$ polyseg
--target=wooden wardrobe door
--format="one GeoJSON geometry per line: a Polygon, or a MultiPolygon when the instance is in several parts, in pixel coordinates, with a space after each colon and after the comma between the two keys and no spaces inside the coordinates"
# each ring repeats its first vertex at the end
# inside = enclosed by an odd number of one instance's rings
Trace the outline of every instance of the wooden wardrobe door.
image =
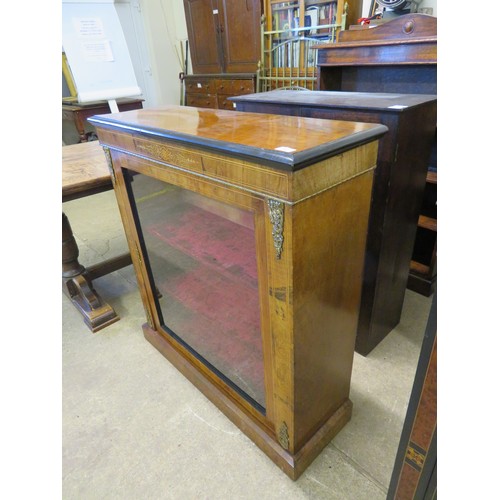
{"type": "Polygon", "coordinates": [[[222,61],[223,61],[218,33],[219,29],[219,17],[216,0],[184,0],[184,4],[187,27],[190,46],[190,50],[193,74],[214,73],[219,73],[223,71],[222,61]]]}
{"type": "Polygon", "coordinates": [[[219,18],[224,50],[224,70],[229,73],[250,72],[255,72],[257,69],[257,62],[260,58],[260,25],[261,9],[259,0],[218,0],[220,18],[219,18]]]}

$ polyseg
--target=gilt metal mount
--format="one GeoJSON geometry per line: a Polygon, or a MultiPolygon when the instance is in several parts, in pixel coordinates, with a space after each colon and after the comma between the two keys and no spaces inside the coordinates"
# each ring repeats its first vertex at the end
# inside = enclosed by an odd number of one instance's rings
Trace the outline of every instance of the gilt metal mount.
{"type": "Polygon", "coordinates": [[[281,446],[286,450],[290,449],[289,448],[289,439],[288,430],[287,426],[285,422],[282,422],[279,429],[278,434],[278,441],[281,446]]]}
{"type": "Polygon", "coordinates": [[[272,235],[277,259],[280,259],[283,248],[283,244],[284,238],[283,234],[284,220],[284,205],[283,203],[273,199],[268,199],[269,213],[270,219],[272,226],[272,235]]]}

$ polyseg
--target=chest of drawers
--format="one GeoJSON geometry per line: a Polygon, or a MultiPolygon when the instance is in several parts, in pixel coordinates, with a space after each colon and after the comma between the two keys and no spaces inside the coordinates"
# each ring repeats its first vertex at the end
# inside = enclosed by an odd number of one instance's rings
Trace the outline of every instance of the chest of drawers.
{"type": "Polygon", "coordinates": [[[256,78],[255,74],[220,74],[218,75],[190,75],[185,77],[185,102],[186,106],[190,106],[217,109],[226,109],[231,110],[235,109],[234,104],[227,99],[230,97],[254,93],[256,90],[256,78]]]}

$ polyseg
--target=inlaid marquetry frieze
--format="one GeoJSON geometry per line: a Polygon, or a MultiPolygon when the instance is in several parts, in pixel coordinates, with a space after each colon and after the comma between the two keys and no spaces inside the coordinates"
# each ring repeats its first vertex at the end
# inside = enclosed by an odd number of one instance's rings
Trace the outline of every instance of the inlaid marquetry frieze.
{"type": "Polygon", "coordinates": [[[420,473],[425,461],[426,451],[421,448],[414,443],[410,441],[407,448],[405,458],[405,462],[411,466],[420,473]]]}
{"type": "Polygon", "coordinates": [[[171,146],[167,148],[162,144],[143,140],[135,139],[134,142],[137,152],[175,165],[182,165],[201,166],[201,160],[199,155],[178,149],[171,146]]]}

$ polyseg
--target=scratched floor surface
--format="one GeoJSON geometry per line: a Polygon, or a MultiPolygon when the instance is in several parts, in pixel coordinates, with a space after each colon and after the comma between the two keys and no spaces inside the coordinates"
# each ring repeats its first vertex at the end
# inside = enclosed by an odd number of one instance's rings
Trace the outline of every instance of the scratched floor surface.
{"type": "MultiPolygon", "coordinates": [[[[368,357],[355,354],[351,391],[354,406],[352,419],[296,482],[290,480],[235,426],[144,339],[141,326],[146,320],[132,267],[128,267],[94,281],[97,290],[117,311],[121,320],[94,335],[89,331],[68,299],[62,296],[63,384],[63,449],[62,496],[65,500],[118,499],[298,499],[385,500],[432,299],[407,291],[401,322],[368,357]]],[[[85,265],[122,253],[127,247],[113,191],[64,204],[63,208],[70,221],[80,249],[80,261],[85,265]]],[[[179,278],[176,293],[180,301],[187,291],[206,286],[216,269],[210,265],[195,277],[187,271],[194,262],[221,251],[208,239],[204,247],[192,247],[187,251],[181,226],[175,231],[169,231],[170,255],[183,257],[173,261],[185,266],[182,273],[170,272],[179,278]]],[[[236,272],[238,279],[233,281],[246,301],[252,294],[253,264],[234,251],[234,268],[219,273],[228,283],[236,272]]],[[[162,305],[164,317],[172,318],[174,298],[166,295],[168,306],[162,305]]],[[[252,235],[252,229],[243,213],[237,223],[252,235]]],[[[244,373],[245,384],[258,379],[257,370],[244,373]]],[[[136,185],[138,199],[147,195],[147,186],[136,185]]],[[[210,304],[204,303],[204,314],[212,321],[221,321],[211,317],[210,304]]],[[[192,313],[177,310],[179,324],[192,313]]],[[[258,345],[246,338],[248,353],[258,345]]],[[[198,307],[201,298],[189,294],[194,306],[198,307]]],[[[220,289],[216,301],[229,300],[220,289]]],[[[190,214],[196,219],[198,206],[190,214]]],[[[245,321],[255,321],[251,314],[245,321]]]]}

